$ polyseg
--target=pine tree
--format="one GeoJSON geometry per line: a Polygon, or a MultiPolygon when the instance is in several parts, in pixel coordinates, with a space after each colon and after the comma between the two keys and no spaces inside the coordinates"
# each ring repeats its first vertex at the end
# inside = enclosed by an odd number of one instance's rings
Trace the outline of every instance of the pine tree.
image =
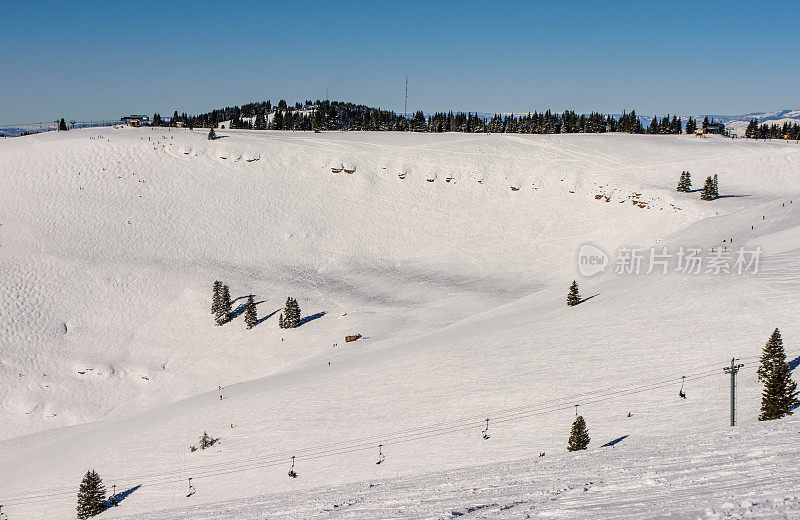
{"type": "Polygon", "coordinates": [[[792,380],[783,345],[780,331],[776,328],[764,347],[757,373],[759,381],[764,382],[764,389],[762,395],[761,414],[758,418],[762,421],[776,419],[792,414],[792,408],[800,405],[796,383],[792,380]]]}
{"type": "Polygon", "coordinates": [[[212,446],[214,443],[214,441],[212,437],[208,435],[206,431],[204,431],[204,432],[200,439],[200,449],[203,450],[207,448],[212,446]]]}
{"type": "Polygon", "coordinates": [[[569,291],[567,297],[567,306],[574,306],[578,305],[581,301],[581,299],[578,288],[578,284],[574,280],[570,286],[569,291]]]}
{"type": "Polygon", "coordinates": [[[222,325],[231,319],[232,305],[229,289],[227,285],[223,285],[221,291],[219,305],[216,316],[216,321],[218,325],[222,325]]]}
{"type": "Polygon", "coordinates": [[[695,119],[689,116],[689,120],[687,122],[685,130],[686,134],[694,134],[697,129],[697,123],[695,119]]]}
{"type": "Polygon", "coordinates": [[[685,192],[690,192],[691,190],[692,185],[690,172],[687,169],[685,179],[685,192]]]}
{"type": "Polygon", "coordinates": [[[662,134],[667,134],[671,132],[671,129],[669,115],[668,113],[661,121],[660,130],[662,134]]]}
{"type": "Polygon", "coordinates": [[[701,195],[700,196],[701,200],[709,201],[716,199],[715,194],[714,183],[711,177],[707,177],[704,185],[701,191],[701,195]]]}
{"type": "Polygon", "coordinates": [[[717,174],[715,173],[712,180],[713,184],[713,196],[715,199],[719,197],[718,185],[718,181],[717,174]]]}
{"type": "Polygon", "coordinates": [[[80,485],[78,494],[77,517],[80,520],[92,517],[102,512],[105,508],[105,489],[99,476],[93,469],[86,473],[80,485]]]}
{"type": "Polygon", "coordinates": [[[787,415],[792,415],[792,409],[800,404],[796,382],[792,380],[790,371],[787,363],[784,362],[774,366],[765,382],[762,395],[761,412],[758,419],[762,421],[777,419],[781,418],[787,415]]]}
{"type": "Polygon", "coordinates": [[[266,121],[264,117],[263,113],[259,112],[256,116],[256,118],[254,124],[254,129],[259,130],[267,129],[266,128],[266,121]]]}
{"type": "Polygon", "coordinates": [[[219,314],[219,310],[221,305],[221,301],[222,283],[219,281],[215,281],[213,285],[213,291],[211,311],[215,316],[219,314]]]}
{"type": "Polygon", "coordinates": [[[760,359],[760,365],[757,371],[758,381],[763,383],[767,380],[773,371],[774,367],[785,362],[786,358],[781,335],[777,327],[773,332],[762,351],[762,355],[760,359]]]}
{"type": "Polygon", "coordinates": [[[658,134],[660,131],[659,121],[657,116],[654,115],[648,128],[647,132],[653,134],[658,134]]]}
{"type": "Polygon", "coordinates": [[[216,135],[214,131],[214,128],[211,128],[208,134],[207,140],[214,140],[216,139],[216,135]]]}
{"type": "Polygon", "coordinates": [[[249,295],[247,302],[245,306],[244,315],[244,320],[248,330],[253,328],[258,322],[256,306],[254,302],[253,295],[249,295]]]}
{"type": "Polygon", "coordinates": [[[285,323],[284,316],[283,318],[283,313],[281,313],[278,320],[279,328],[284,329],[282,328],[286,328],[285,323]]]}
{"type": "Polygon", "coordinates": [[[582,416],[578,416],[573,423],[569,439],[567,448],[570,452],[575,451],[584,450],[588,447],[590,440],[586,424],[582,416]]]}
{"type": "Polygon", "coordinates": [[[677,187],[677,191],[680,192],[687,192],[686,185],[686,176],[687,172],[686,171],[682,171],[677,187]]]}
{"type": "MultiPolygon", "coordinates": [[[[293,298],[289,297],[286,302],[284,311],[281,316],[282,318],[282,324],[281,328],[295,328],[301,326],[301,312],[297,301],[293,298]]],[[[279,325],[281,325],[281,321],[279,318],[279,325]]]]}
{"type": "Polygon", "coordinates": [[[68,129],[67,125],[64,119],[65,118],[61,118],[59,124],[59,131],[67,131],[68,129]]]}

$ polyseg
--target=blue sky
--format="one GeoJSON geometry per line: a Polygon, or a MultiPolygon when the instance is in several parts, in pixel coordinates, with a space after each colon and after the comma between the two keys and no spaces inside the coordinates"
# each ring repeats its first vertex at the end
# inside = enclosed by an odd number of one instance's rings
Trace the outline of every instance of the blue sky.
{"type": "Polygon", "coordinates": [[[796,32],[800,3],[719,1],[671,2],[552,2],[314,1],[192,1],[4,2],[0,7],[0,124],[52,120],[58,117],[83,120],[116,118],[125,113],[195,113],[218,107],[268,99],[304,100],[326,96],[402,111],[405,74],[409,76],[409,110],[475,110],[485,112],[520,112],[546,109],[615,112],[635,108],[639,113],[727,114],[800,107],[800,62],[796,32]]]}

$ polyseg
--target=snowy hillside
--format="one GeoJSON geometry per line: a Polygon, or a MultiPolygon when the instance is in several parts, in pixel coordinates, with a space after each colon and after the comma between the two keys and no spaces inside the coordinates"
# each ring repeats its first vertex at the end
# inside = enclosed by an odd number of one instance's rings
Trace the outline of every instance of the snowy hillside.
{"type": "Polygon", "coordinates": [[[588,452],[469,467],[417,477],[373,478],[367,481],[347,485],[315,489],[313,493],[266,494],[251,498],[204,505],[193,505],[190,500],[176,502],[164,511],[129,515],[122,506],[105,514],[107,518],[126,519],[169,520],[189,518],[235,518],[239,520],[270,518],[298,518],[313,519],[336,518],[530,518],[709,518],[800,518],[800,487],[796,472],[800,459],[796,446],[798,439],[798,420],[785,423],[745,427],[744,431],[721,431],[709,436],[694,434],[657,437],[644,442],[621,437],[588,452]]]}
{"type": "MultiPolygon", "coordinates": [[[[0,502],[11,518],[73,518],[79,478],[91,467],[119,491],[132,490],[108,518],[256,518],[297,510],[295,517],[326,517],[323,508],[378,482],[369,506],[340,517],[406,516],[391,509],[377,514],[375,504],[408,500],[417,504],[446,477],[460,490],[547,479],[579,487],[581,459],[608,484],[611,467],[662,449],[687,473],[700,458],[703,439],[728,439],[728,384],[722,368],[734,355],[746,363],[739,380],[740,435],[754,465],[772,465],[780,476],[797,458],[777,457],[797,435],[794,420],[767,426],[756,422],[761,387],[755,380],[756,358],[773,329],[780,326],[791,361],[800,354],[798,283],[795,258],[800,239],[800,150],[795,144],[681,136],[593,135],[534,136],[449,134],[219,131],[220,139],[208,142],[205,130],[124,128],[79,130],[0,140],[0,289],[0,502]],[[733,245],[764,250],[758,271],[741,274],[615,274],[613,253],[620,248],[728,248],[733,245]],[[214,279],[230,284],[237,316],[248,294],[254,294],[261,323],[248,332],[241,316],[218,328],[209,310],[214,279]],[[721,198],[710,203],[674,190],[681,171],[689,169],[697,189],[708,175],[718,174],[721,198]],[[576,403],[593,436],[590,453],[564,453],[576,403]],[[580,277],[577,253],[587,243],[612,254],[606,273],[580,277]],[[307,322],[294,331],[277,328],[278,315],[288,295],[297,298],[307,322]],[[563,300],[571,280],[579,281],[585,302],[568,309],[563,300]],[[189,452],[204,430],[220,440],[211,450],[189,452]],[[683,456],[676,436],[697,439],[690,455],[683,456]],[[292,454],[297,457],[298,479],[287,478],[292,454]],[[683,374],[688,399],[677,398],[683,374]],[[387,463],[374,464],[382,443],[387,463]],[[189,476],[198,492],[186,499],[189,476]],[[488,416],[492,436],[480,438],[488,416]],[[348,334],[364,335],[353,344],[343,341],[348,334]],[[551,468],[531,477],[527,467],[551,468]],[[613,449],[599,447],[619,438],[613,449]]],[[[413,511],[417,517],[442,517],[466,503],[439,497],[413,511]]],[[[689,509],[663,508],[689,517],[728,500],[710,488],[689,509]]],[[[734,480],[711,463],[701,465],[709,479],[734,480]]],[[[647,478],[648,464],[631,468],[631,480],[647,478]]],[[[517,494],[491,495],[484,501],[503,505],[517,494]]],[[[772,496],[787,478],[763,490],[772,496]]],[[[617,501],[627,484],[615,480],[617,501]]],[[[748,493],[761,485],[753,476],[748,493]]]]}

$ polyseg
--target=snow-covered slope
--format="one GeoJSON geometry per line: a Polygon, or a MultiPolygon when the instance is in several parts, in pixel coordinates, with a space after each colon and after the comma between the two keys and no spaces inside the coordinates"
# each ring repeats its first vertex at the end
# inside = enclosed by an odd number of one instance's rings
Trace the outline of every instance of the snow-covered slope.
{"type": "Polygon", "coordinates": [[[597,445],[625,436],[645,447],[670,434],[705,434],[726,428],[728,381],[720,369],[733,356],[741,357],[740,415],[758,445],[756,357],[770,332],[780,326],[791,359],[798,355],[796,253],[800,246],[800,210],[789,200],[800,191],[800,150],[786,143],[757,143],[675,136],[584,135],[550,136],[219,131],[225,137],[209,143],[203,131],[125,128],[38,135],[0,142],[0,266],[0,395],[0,501],[17,518],[70,518],[79,476],[92,466],[118,491],[139,485],[109,517],[176,507],[175,500],[211,503],[279,492],[406,476],[561,452],[578,403],[597,445]],[[583,279],[576,274],[578,248],[588,242],[611,253],[619,247],[729,247],[729,241],[765,250],[760,271],[744,275],[604,275],[583,279]],[[238,309],[248,294],[255,294],[262,323],[247,332],[241,318],[217,328],[209,311],[212,281],[229,283],[238,309]],[[709,203],[673,190],[682,169],[691,170],[695,184],[717,172],[723,198],[709,203]],[[287,296],[296,296],[308,321],[297,330],[279,330],[276,316],[287,296]],[[586,301],[573,309],[563,305],[568,284],[577,277],[586,301]],[[204,429],[221,440],[212,450],[188,452],[204,429]],[[291,455],[297,455],[299,479],[286,478],[291,455]],[[680,376],[686,374],[688,400],[677,399],[680,376]],[[491,440],[479,439],[485,417],[491,417],[491,440]],[[27,503],[18,494],[37,488],[40,501],[27,503]],[[198,493],[185,499],[187,478],[194,477],[198,493]],[[373,464],[382,443],[390,464],[373,464]],[[357,333],[365,338],[345,345],[344,335],[357,333]],[[332,173],[342,164],[355,173],[332,173]]]}
{"type": "Polygon", "coordinates": [[[342,519],[407,518],[505,518],[644,519],[685,518],[689,519],[760,518],[780,519],[800,518],[800,483],[795,470],[800,462],[798,420],[775,424],[752,426],[734,432],[722,430],[711,435],[677,434],[643,440],[621,436],[585,453],[561,454],[431,473],[422,477],[372,478],[366,481],[340,486],[318,488],[312,493],[266,494],[242,500],[231,500],[213,504],[194,505],[191,500],[177,501],[166,510],[130,515],[124,506],[104,514],[108,518],[125,519],[170,520],[192,518],[232,518],[246,520],[267,518],[342,519]]]}

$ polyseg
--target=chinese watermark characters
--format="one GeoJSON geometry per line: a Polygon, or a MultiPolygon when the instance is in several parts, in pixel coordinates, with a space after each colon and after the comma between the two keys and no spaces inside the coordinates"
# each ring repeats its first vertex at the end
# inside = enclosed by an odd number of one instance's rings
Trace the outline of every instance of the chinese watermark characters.
{"type": "MultiPolygon", "coordinates": [[[[635,248],[621,247],[616,252],[613,265],[613,272],[618,275],[663,274],[676,273],[694,275],[704,274],[717,275],[732,275],[757,274],[763,251],[760,247],[748,248],[743,246],[735,249],[722,247],[708,249],[680,247],[674,250],[663,246],[648,248],[635,248]]],[[[592,245],[583,245],[578,253],[578,269],[581,275],[588,277],[603,272],[610,263],[608,255],[601,249],[592,245]]]]}

